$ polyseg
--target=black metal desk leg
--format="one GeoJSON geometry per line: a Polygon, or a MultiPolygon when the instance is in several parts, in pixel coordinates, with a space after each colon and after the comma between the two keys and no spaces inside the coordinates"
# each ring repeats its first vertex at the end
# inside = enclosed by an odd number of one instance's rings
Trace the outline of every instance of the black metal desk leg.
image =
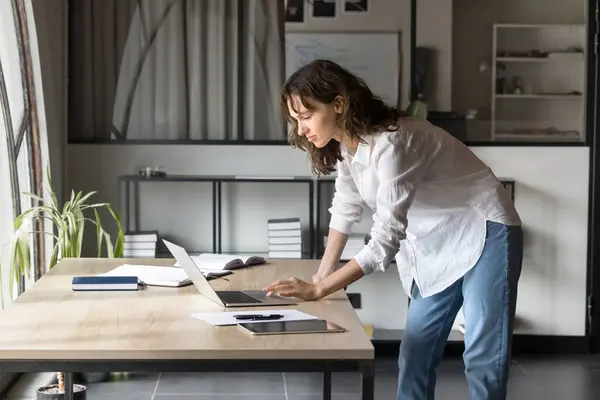
{"type": "Polygon", "coordinates": [[[309,254],[308,258],[314,258],[316,253],[315,250],[315,240],[318,235],[315,235],[314,228],[314,183],[312,180],[309,184],[309,254]]]}
{"type": "Polygon", "coordinates": [[[119,179],[118,180],[117,190],[118,194],[118,213],[120,214],[122,226],[123,225],[125,224],[124,213],[124,203],[125,205],[123,198],[124,193],[123,188],[123,180],[119,179]]]}
{"type": "Polygon", "coordinates": [[[362,384],[362,400],[374,400],[374,364],[373,360],[365,363],[361,366],[362,384]]]}
{"type": "Polygon", "coordinates": [[[74,398],[73,385],[73,373],[71,372],[64,372],[63,375],[64,379],[65,393],[64,399],[67,400],[73,400],[74,398]]]}
{"type": "Polygon", "coordinates": [[[222,182],[218,180],[217,185],[217,201],[218,205],[217,222],[218,228],[217,247],[217,251],[220,255],[222,252],[222,182]]]}
{"type": "Polygon", "coordinates": [[[212,209],[213,231],[213,253],[217,253],[217,228],[218,230],[217,223],[217,181],[213,181],[212,184],[212,209]]]}
{"type": "Polygon", "coordinates": [[[316,201],[315,232],[314,249],[314,253],[313,257],[319,259],[322,255],[321,247],[323,242],[323,237],[321,231],[321,182],[317,180],[316,185],[316,201]]]}
{"type": "Polygon", "coordinates": [[[125,180],[124,183],[124,187],[125,197],[124,201],[125,205],[125,219],[124,217],[125,224],[124,228],[125,232],[129,232],[130,230],[131,224],[131,220],[130,193],[130,185],[129,181],[125,180]]]}
{"type": "Polygon", "coordinates": [[[323,373],[323,400],[331,400],[332,392],[331,383],[332,373],[329,371],[327,371],[323,373]]]}
{"type": "Polygon", "coordinates": [[[134,228],[137,233],[138,232],[140,231],[140,185],[138,181],[134,181],[134,201],[135,205],[134,216],[134,223],[135,221],[134,228]]]}

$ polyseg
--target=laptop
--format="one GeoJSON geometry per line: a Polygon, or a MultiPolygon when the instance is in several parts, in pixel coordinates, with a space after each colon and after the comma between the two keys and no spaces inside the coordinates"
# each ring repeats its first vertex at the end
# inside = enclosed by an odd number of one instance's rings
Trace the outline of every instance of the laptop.
{"type": "Polygon", "coordinates": [[[225,307],[273,306],[294,305],[297,303],[287,298],[276,296],[267,296],[265,292],[261,290],[223,291],[215,291],[202,273],[200,269],[192,259],[185,249],[164,239],[163,241],[171,253],[187,274],[199,293],[214,302],[225,307]]]}

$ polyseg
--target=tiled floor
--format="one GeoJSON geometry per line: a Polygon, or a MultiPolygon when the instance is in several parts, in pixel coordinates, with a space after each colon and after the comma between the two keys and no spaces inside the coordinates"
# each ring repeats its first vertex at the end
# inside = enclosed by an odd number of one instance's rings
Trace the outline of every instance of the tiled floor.
{"type": "MultiPolygon", "coordinates": [[[[320,400],[321,375],[301,373],[233,373],[229,374],[215,373],[203,374],[189,373],[183,374],[166,372],[158,374],[129,374],[129,380],[89,384],[87,398],[93,400],[109,399],[138,400],[159,400],[192,399],[205,400],[209,399],[226,400],[320,400]]],[[[522,358],[516,360],[511,370],[509,388],[509,399],[540,400],[589,400],[600,399],[600,356],[560,357],[522,358]]],[[[436,390],[436,400],[468,400],[467,384],[463,372],[463,363],[458,359],[448,359],[439,367],[436,390]]],[[[396,380],[396,360],[382,360],[377,363],[375,400],[395,400],[396,380]]],[[[333,400],[360,400],[360,381],[357,374],[344,373],[333,375],[333,400]]],[[[35,399],[35,389],[47,376],[26,375],[13,389],[6,400],[24,400],[35,399]]]]}

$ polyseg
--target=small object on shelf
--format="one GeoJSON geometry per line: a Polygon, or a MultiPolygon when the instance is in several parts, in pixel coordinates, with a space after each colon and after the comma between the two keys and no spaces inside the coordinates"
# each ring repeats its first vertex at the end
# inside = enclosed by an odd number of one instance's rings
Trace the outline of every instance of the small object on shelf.
{"type": "Polygon", "coordinates": [[[122,258],[155,258],[157,253],[158,231],[139,231],[137,232],[127,232],[124,236],[124,244],[122,258]]]}
{"type": "Polygon", "coordinates": [[[267,223],[269,258],[293,258],[298,259],[302,258],[302,246],[301,225],[299,217],[287,218],[269,219],[267,223]]]}
{"type": "Polygon", "coordinates": [[[522,94],[524,90],[523,85],[523,80],[521,77],[515,76],[517,77],[513,77],[513,89],[515,94],[522,94]]]}
{"type": "Polygon", "coordinates": [[[499,58],[546,58],[549,54],[540,50],[532,50],[530,51],[500,51],[496,52],[496,57],[499,58]]]}
{"type": "Polygon", "coordinates": [[[496,65],[496,87],[495,89],[497,94],[501,94],[505,93],[505,84],[506,66],[505,64],[501,62],[497,62],[496,65]]]}
{"type": "Polygon", "coordinates": [[[154,166],[152,167],[148,166],[146,167],[142,167],[139,169],[139,173],[141,176],[148,177],[162,177],[166,176],[166,172],[163,167],[158,166],[154,166]]]}
{"type": "Polygon", "coordinates": [[[410,117],[420,119],[427,120],[427,104],[421,100],[417,99],[410,103],[407,108],[406,112],[410,117]]]}

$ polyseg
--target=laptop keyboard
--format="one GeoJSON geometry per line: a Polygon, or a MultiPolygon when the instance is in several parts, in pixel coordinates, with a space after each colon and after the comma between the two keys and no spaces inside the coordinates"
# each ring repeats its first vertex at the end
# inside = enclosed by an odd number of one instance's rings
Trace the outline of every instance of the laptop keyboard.
{"type": "Polygon", "coordinates": [[[246,294],[242,292],[236,291],[219,291],[218,294],[219,298],[226,304],[236,303],[245,304],[253,304],[261,302],[253,297],[246,294]]]}

